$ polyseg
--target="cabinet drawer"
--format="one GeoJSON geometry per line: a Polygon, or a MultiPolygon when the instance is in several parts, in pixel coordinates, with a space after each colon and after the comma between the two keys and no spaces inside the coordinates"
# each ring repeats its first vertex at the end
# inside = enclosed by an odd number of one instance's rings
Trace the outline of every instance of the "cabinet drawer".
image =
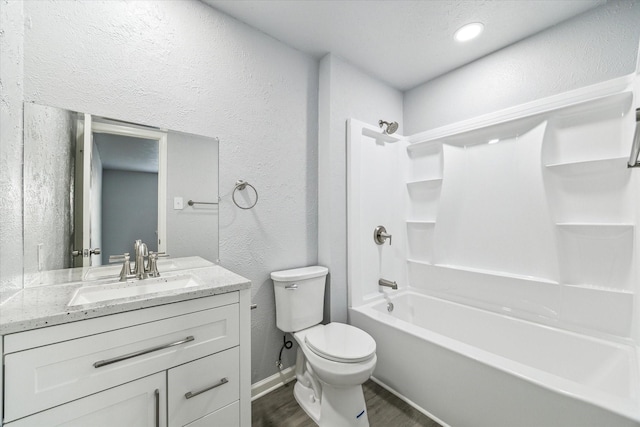
{"type": "Polygon", "coordinates": [[[227,427],[234,427],[240,425],[239,407],[240,406],[238,400],[232,404],[229,405],[188,424],[183,427],[210,427],[214,426],[227,427]]]}
{"type": "Polygon", "coordinates": [[[165,373],[159,373],[71,402],[7,424],[6,427],[40,427],[44,426],[87,427],[104,427],[125,426],[148,427],[166,427],[165,410],[166,382],[165,373]]]}
{"type": "Polygon", "coordinates": [[[182,426],[219,409],[239,399],[239,348],[235,347],[226,351],[203,358],[169,370],[168,375],[168,403],[169,425],[174,426],[182,426]]]}
{"type": "Polygon", "coordinates": [[[5,356],[5,421],[10,421],[139,378],[182,364],[237,345],[239,341],[238,303],[226,306],[187,314],[157,321],[9,354],[5,356]]]}

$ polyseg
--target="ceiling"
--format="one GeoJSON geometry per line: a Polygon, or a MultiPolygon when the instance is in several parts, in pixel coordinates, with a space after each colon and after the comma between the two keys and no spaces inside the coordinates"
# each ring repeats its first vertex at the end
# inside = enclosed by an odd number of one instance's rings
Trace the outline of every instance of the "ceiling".
{"type": "Polygon", "coordinates": [[[477,0],[332,0],[201,0],[213,7],[301,51],[320,57],[330,52],[343,58],[370,74],[403,91],[411,88],[593,8],[606,3],[606,0],[495,0],[491,1],[477,0]],[[482,22],[486,29],[479,38],[462,44],[453,40],[454,31],[469,22],[482,22]]]}
{"type": "Polygon", "coordinates": [[[146,139],[112,134],[98,133],[94,133],[94,141],[97,147],[102,164],[103,169],[119,170],[141,172],[158,173],[159,151],[157,140],[146,139]]]}

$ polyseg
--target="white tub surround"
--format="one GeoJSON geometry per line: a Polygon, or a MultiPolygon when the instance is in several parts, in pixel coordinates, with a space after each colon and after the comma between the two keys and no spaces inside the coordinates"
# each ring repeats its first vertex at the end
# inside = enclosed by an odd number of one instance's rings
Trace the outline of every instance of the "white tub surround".
{"type": "Polygon", "coordinates": [[[447,425],[640,426],[640,328],[640,277],[638,243],[640,236],[640,169],[626,167],[636,125],[636,108],[640,107],[640,79],[634,74],[408,137],[381,135],[378,128],[351,119],[348,131],[348,188],[349,294],[351,322],[373,335],[380,349],[375,377],[447,425]],[[393,245],[375,245],[372,230],[382,224],[393,237],[393,245]],[[377,286],[380,278],[398,282],[398,292],[377,286]],[[395,308],[388,315],[388,302],[395,308]]]}
{"type": "Polygon", "coordinates": [[[72,422],[82,425],[138,425],[142,426],[223,425],[249,426],[251,422],[250,339],[250,282],[245,278],[196,257],[164,261],[174,267],[159,278],[119,282],[115,279],[116,293],[134,294],[130,290],[154,285],[165,286],[166,291],[144,291],[143,295],[120,297],[114,294],[112,273],[113,267],[73,270],[80,277],[99,277],[91,281],[54,284],[26,288],[6,300],[0,308],[0,348],[3,362],[2,397],[0,424],[17,427],[39,425],[60,425],[72,422]],[[110,294],[110,299],[89,304],[73,304],[79,292],[97,299],[110,294]],[[191,287],[171,289],[181,279],[191,287]],[[179,269],[181,265],[201,265],[197,268],[179,269]]]}

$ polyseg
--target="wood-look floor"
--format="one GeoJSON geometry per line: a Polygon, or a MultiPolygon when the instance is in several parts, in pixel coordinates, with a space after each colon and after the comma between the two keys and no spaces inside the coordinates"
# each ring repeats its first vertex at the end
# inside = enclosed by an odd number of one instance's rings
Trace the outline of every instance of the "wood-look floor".
{"type": "MultiPolygon", "coordinates": [[[[369,421],[371,427],[441,427],[441,426],[374,382],[369,379],[363,386],[369,421]]],[[[317,426],[297,403],[293,395],[294,381],[252,402],[252,427],[312,427],[317,426]]]]}

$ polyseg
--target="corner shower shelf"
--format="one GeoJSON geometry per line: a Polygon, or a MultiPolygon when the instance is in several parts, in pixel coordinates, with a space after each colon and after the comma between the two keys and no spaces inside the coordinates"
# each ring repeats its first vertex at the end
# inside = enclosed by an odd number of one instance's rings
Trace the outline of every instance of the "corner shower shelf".
{"type": "Polygon", "coordinates": [[[437,221],[433,220],[406,220],[407,225],[435,225],[437,221]]]}
{"type": "Polygon", "coordinates": [[[407,146],[407,150],[410,154],[412,152],[431,151],[435,152],[441,149],[442,140],[440,138],[435,140],[431,140],[413,143],[412,143],[407,146]]]}
{"type": "Polygon", "coordinates": [[[362,128],[362,134],[366,136],[374,138],[380,141],[392,143],[400,140],[400,138],[394,135],[389,135],[385,133],[381,130],[374,130],[367,128],[362,128]]]}
{"type": "Polygon", "coordinates": [[[457,266],[458,265],[443,264],[424,262],[413,259],[407,259],[408,262],[436,267],[451,270],[474,273],[478,274],[515,279],[534,282],[552,284],[558,284],[560,282],[549,279],[532,276],[516,274],[492,270],[487,270],[469,267],[457,266]]]}
{"type": "Polygon", "coordinates": [[[434,178],[424,179],[412,181],[407,182],[406,184],[409,189],[416,187],[436,187],[442,184],[443,178],[441,177],[439,178],[434,178]]]}
{"type": "Polygon", "coordinates": [[[562,223],[556,223],[556,226],[566,230],[577,234],[606,236],[623,233],[628,231],[632,231],[635,227],[634,224],[626,223],[582,223],[564,222],[562,223]]]}
{"type": "Polygon", "coordinates": [[[595,291],[617,294],[632,296],[635,294],[632,290],[613,288],[599,285],[581,284],[563,283],[565,282],[559,284],[566,286],[576,289],[581,289],[595,291]]]}
{"type": "Polygon", "coordinates": [[[407,262],[421,265],[431,266],[435,266],[436,265],[431,262],[418,260],[413,258],[407,258],[407,262]]]}
{"type": "Polygon", "coordinates": [[[615,158],[608,158],[584,161],[568,162],[549,164],[545,165],[546,168],[554,172],[564,175],[574,175],[600,173],[607,173],[625,171],[627,170],[627,157],[617,157],[615,158]]]}

